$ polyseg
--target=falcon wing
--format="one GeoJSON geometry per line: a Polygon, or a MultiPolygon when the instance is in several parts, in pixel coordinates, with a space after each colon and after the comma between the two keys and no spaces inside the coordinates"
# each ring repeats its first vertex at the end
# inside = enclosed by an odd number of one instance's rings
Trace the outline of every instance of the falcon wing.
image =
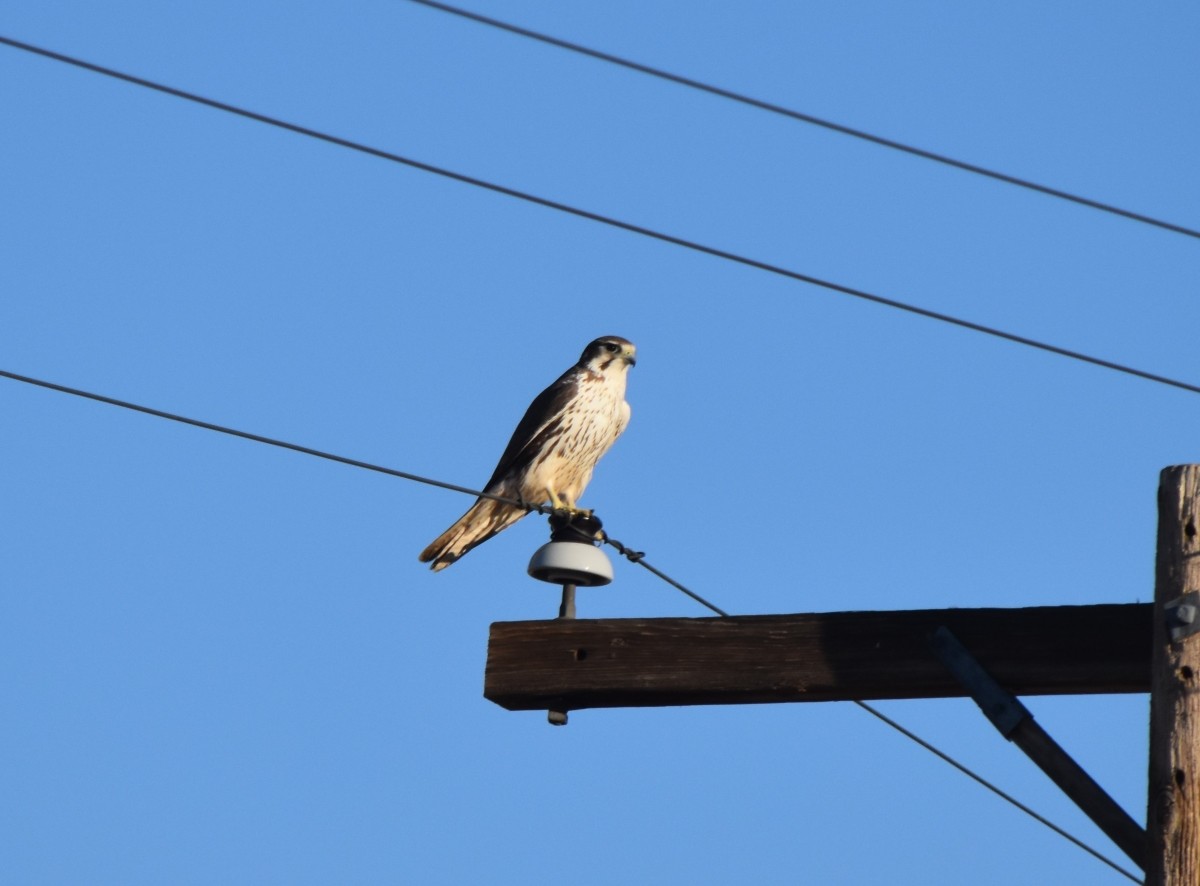
{"type": "Polygon", "coordinates": [[[484,489],[489,490],[504,477],[513,475],[530,463],[543,449],[549,437],[558,432],[561,426],[564,411],[577,393],[578,381],[577,370],[573,367],[537,396],[531,404],[514,432],[492,475],[484,489]]]}

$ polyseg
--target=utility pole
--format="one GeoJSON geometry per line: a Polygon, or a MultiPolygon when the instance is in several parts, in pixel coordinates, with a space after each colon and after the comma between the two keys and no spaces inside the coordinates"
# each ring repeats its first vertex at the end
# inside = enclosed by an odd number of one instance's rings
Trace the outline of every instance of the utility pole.
{"type": "Polygon", "coordinates": [[[1200,465],[1184,465],[1165,468],[1160,475],[1156,573],[1153,632],[1148,819],[1149,859],[1146,886],[1195,886],[1200,883],[1200,668],[1200,465]]]}

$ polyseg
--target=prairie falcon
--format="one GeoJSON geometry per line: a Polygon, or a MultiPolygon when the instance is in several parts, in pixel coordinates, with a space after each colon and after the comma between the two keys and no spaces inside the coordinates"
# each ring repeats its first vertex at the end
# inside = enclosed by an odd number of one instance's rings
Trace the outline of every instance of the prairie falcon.
{"type": "MultiPolygon", "coordinates": [[[[631,410],[624,398],[628,368],[636,363],[636,347],[623,337],[603,336],[588,344],[578,362],[532,401],[484,489],[486,493],[532,504],[548,502],[553,508],[577,511],[576,504],[591,478],[595,465],[626,427],[631,410]]],[[[481,497],[473,506],[419,555],[420,562],[430,562],[434,572],[442,569],[527,514],[524,508],[481,497]]]]}

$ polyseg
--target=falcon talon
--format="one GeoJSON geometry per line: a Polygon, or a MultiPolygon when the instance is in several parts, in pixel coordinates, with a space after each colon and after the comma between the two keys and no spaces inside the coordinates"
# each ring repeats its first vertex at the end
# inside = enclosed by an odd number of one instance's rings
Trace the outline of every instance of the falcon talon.
{"type": "Polygon", "coordinates": [[[588,509],[581,509],[567,506],[567,507],[558,508],[554,509],[553,513],[562,516],[569,521],[573,521],[581,518],[585,520],[589,519],[593,516],[593,511],[588,509]]]}

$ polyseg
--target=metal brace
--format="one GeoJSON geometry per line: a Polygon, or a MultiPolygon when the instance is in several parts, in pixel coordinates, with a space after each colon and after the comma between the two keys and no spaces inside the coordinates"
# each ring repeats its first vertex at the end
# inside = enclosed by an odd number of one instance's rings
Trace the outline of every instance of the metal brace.
{"type": "MultiPolygon", "coordinates": [[[[1143,869],[1147,869],[1146,856],[1149,844],[1145,832],[1035,721],[1023,704],[995,680],[945,626],[937,628],[931,639],[934,651],[1005,738],[1011,741],[1054,781],[1106,835],[1143,869]]],[[[1200,619],[1200,594],[1191,605],[1189,628],[1200,619]]]]}
{"type": "Polygon", "coordinates": [[[1022,721],[1032,716],[1026,707],[1013,695],[1001,687],[948,629],[942,626],[935,631],[931,639],[934,650],[943,663],[968,691],[976,703],[1005,739],[1011,739],[1013,732],[1022,721]]]}
{"type": "Polygon", "coordinates": [[[1200,591],[1191,591],[1176,599],[1168,602],[1164,606],[1164,611],[1168,633],[1173,642],[1179,642],[1200,632],[1200,591]]]}

